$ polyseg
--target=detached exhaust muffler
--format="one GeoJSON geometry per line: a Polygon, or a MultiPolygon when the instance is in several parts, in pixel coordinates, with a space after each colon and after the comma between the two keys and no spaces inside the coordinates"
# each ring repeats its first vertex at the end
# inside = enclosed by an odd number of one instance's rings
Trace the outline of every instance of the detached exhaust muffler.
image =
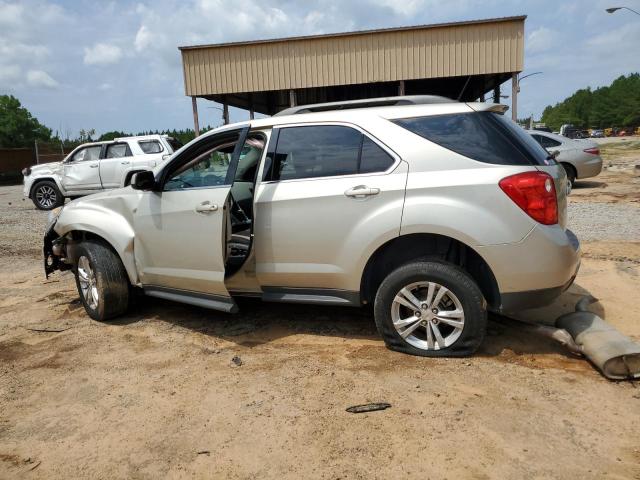
{"type": "Polygon", "coordinates": [[[590,296],[578,300],[574,312],[562,315],[555,322],[556,327],[525,322],[509,318],[517,323],[525,330],[551,338],[565,346],[574,354],[583,355],[595,365],[606,378],[613,380],[631,380],[640,378],[640,345],[618,331],[598,316],[588,310],[588,305],[598,300],[590,296]]]}
{"type": "Polygon", "coordinates": [[[640,345],[618,331],[598,316],[588,310],[588,305],[596,301],[594,297],[584,297],[576,303],[575,312],[560,316],[556,321],[556,327],[567,331],[581,349],[582,353],[600,370],[605,377],[615,380],[623,380],[640,378],[640,345]]]}

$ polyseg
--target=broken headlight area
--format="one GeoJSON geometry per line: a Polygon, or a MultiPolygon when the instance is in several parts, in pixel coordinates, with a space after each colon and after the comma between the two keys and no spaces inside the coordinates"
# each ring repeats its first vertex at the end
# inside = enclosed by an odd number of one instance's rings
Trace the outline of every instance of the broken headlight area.
{"type": "Polygon", "coordinates": [[[55,232],[54,227],[61,209],[56,212],[52,211],[53,215],[50,214],[49,222],[45,233],[43,245],[44,265],[45,273],[47,278],[52,273],[57,270],[63,271],[71,269],[71,265],[67,259],[67,237],[61,237],[55,232]]]}

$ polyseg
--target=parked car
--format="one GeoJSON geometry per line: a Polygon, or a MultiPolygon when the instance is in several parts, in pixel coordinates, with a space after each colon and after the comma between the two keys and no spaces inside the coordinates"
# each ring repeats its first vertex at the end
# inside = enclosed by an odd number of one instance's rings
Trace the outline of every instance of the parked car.
{"type": "Polygon", "coordinates": [[[165,135],[140,136],[117,138],[112,141],[87,143],[79,146],[70,153],[63,161],[36,165],[23,169],[24,183],[23,195],[32,200],[37,209],[48,210],[61,206],[67,197],[77,197],[101,191],[125,186],[129,184],[134,173],[153,168],[171,155],[181,145],[176,140],[165,135]]]}
{"type": "Polygon", "coordinates": [[[597,143],[589,140],[579,139],[570,139],[563,136],[541,131],[533,130],[529,132],[536,141],[550,153],[557,152],[555,158],[563,167],[566,173],[567,179],[567,191],[569,194],[573,187],[576,179],[583,179],[597,176],[601,172],[603,163],[597,143]]]}
{"type": "Polygon", "coordinates": [[[605,136],[604,130],[600,129],[593,129],[591,132],[591,137],[594,138],[604,138],[605,136]]]}
{"type": "Polygon", "coordinates": [[[45,272],[72,269],[83,306],[91,319],[106,320],[126,313],[134,288],[148,295],[227,312],[237,312],[236,297],[259,297],[266,301],[351,306],[372,305],[378,331],[391,349],[424,356],[466,355],[475,351],[484,337],[488,310],[510,312],[550,303],[574,281],[580,262],[579,240],[566,228],[566,173],[530,135],[502,115],[506,107],[489,103],[460,103],[437,97],[399,97],[392,99],[358,101],[292,108],[272,117],[221,127],[198,137],[152,171],[137,173],[129,187],[80,199],[52,212],[44,242],[45,272]]]}

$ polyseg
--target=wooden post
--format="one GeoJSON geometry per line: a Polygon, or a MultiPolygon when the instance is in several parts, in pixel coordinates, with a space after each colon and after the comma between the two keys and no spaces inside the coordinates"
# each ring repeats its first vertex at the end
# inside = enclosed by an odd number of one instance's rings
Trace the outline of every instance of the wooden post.
{"type": "Polygon", "coordinates": [[[223,105],[223,122],[225,125],[229,124],[229,112],[228,105],[229,104],[225,103],[223,105]]]}
{"type": "Polygon", "coordinates": [[[517,97],[519,89],[518,80],[518,74],[513,72],[512,77],[512,120],[517,123],[517,97]]]}
{"type": "Polygon", "coordinates": [[[35,151],[36,163],[39,164],[39,156],[37,140],[34,140],[35,151]]]}
{"type": "Polygon", "coordinates": [[[289,91],[289,99],[290,107],[295,107],[297,103],[296,100],[296,94],[295,90],[291,89],[289,91]]]}
{"type": "Polygon", "coordinates": [[[493,103],[499,103],[500,101],[501,92],[500,85],[498,85],[494,88],[493,95],[493,103]]]}
{"type": "Polygon", "coordinates": [[[255,110],[251,109],[250,108],[249,113],[250,120],[253,120],[255,116],[254,111],[255,110]]]}
{"type": "Polygon", "coordinates": [[[400,80],[399,82],[398,89],[398,95],[400,96],[404,96],[405,94],[405,82],[404,80],[400,80]]]}
{"type": "Polygon", "coordinates": [[[485,95],[486,94],[482,93],[479,98],[480,102],[485,102],[485,95]]]}
{"type": "Polygon", "coordinates": [[[198,116],[197,101],[195,96],[192,96],[192,107],[193,113],[194,127],[195,137],[197,137],[200,135],[199,128],[199,121],[198,116]]]}

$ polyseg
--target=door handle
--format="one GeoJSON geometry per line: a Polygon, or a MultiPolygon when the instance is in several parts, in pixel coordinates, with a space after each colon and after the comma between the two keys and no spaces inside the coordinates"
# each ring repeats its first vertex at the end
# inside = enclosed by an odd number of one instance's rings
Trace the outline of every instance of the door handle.
{"type": "Polygon", "coordinates": [[[124,161],[120,162],[122,165],[126,165],[130,164],[130,161],[124,161]]]}
{"type": "Polygon", "coordinates": [[[364,197],[376,195],[380,193],[380,189],[379,188],[364,186],[366,185],[361,185],[354,187],[347,190],[343,193],[348,197],[357,198],[362,198],[364,197]]]}
{"type": "Polygon", "coordinates": [[[212,204],[209,202],[203,202],[202,204],[198,205],[195,207],[195,211],[199,213],[209,213],[214,212],[218,210],[218,206],[216,204],[212,204]]]}
{"type": "Polygon", "coordinates": [[[97,164],[92,164],[91,163],[90,168],[98,168],[99,165],[97,164]]]}

